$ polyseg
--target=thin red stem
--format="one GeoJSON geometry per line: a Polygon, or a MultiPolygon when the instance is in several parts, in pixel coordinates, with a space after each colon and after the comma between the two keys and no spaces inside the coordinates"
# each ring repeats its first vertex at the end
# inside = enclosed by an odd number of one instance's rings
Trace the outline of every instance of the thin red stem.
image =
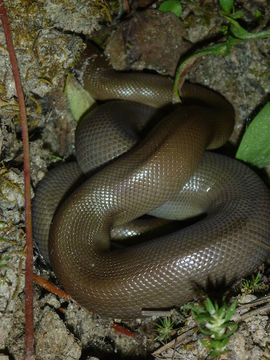
{"type": "Polygon", "coordinates": [[[126,8],[126,12],[129,13],[130,12],[130,8],[129,1],[128,0],[124,0],[124,1],[126,8]]]}
{"type": "Polygon", "coordinates": [[[0,0],[0,13],[10,59],[14,79],[18,98],[20,114],[22,132],[24,159],[24,185],[25,207],[25,217],[26,239],[26,254],[25,287],[25,346],[26,360],[34,360],[34,338],[33,305],[33,252],[32,229],[31,202],[30,181],[30,162],[29,143],[27,121],[26,111],[24,97],[20,77],[19,71],[14,49],[11,32],[9,26],[7,15],[3,1],[4,0],[0,0]]]}

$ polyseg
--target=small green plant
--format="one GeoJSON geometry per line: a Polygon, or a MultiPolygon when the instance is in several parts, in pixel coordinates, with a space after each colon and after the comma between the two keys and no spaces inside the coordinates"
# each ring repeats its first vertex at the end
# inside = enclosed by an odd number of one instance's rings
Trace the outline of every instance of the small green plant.
{"type": "Polygon", "coordinates": [[[1,270],[6,269],[8,268],[8,264],[6,262],[9,258],[10,256],[8,255],[3,256],[0,260],[0,271],[1,271],[0,275],[0,285],[4,284],[5,281],[7,277],[7,275],[6,271],[2,272],[1,270]]]}
{"type": "Polygon", "coordinates": [[[201,342],[204,346],[210,350],[210,357],[213,358],[220,356],[222,353],[226,352],[226,346],[228,342],[231,335],[237,330],[238,326],[235,322],[229,321],[234,313],[236,306],[236,301],[233,302],[231,306],[227,309],[225,302],[223,300],[223,304],[220,308],[216,302],[213,304],[211,300],[207,297],[204,307],[189,305],[192,311],[192,315],[199,324],[201,333],[208,336],[208,339],[202,339],[201,342]]]}
{"type": "Polygon", "coordinates": [[[9,259],[9,255],[7,255],[3,256],[0,260],[0,268],[7,268],[8,266],[9,265],[5,262],[9,259]]]}
{"type": "Polygon", "coordinates": [[[191,309],[190,308],[191,303],[190,302],[186,304],[182,306],[181,305],[180,312],[185,318],[186,318],[190,316],[191,309]]]}
{"type": "Polygon", "coordinates": [[[163,317],[156,325],[156,330],[157,336],[155,339],[163,343],[164,342],[165,342],[172,338],[173,335],[175,335],[178,329],[175,327],[176,323],[175,321],[168,317],[163,317]]]}
{"type": "Polygon", "coordinates": [[[184,82],[183,78],[188,70],[193,65],[197,58],[203,55],[218,55],[225,56],[229,55],[232,47],[240,43],[245,42],[252,40],[270,38],[270,30],[267,30],[259,32],[249,32],[242,27],[236,20],[242,17],[243,13],[240,11],[234,11],[234,4],[233,0],[219,0],[220,8],[221,6],[220,15],[223,16],[229,24],[222,28],[222,32],[226,35],[226,40],[209,46],[194,52],[194,53],[185,59],[179,64],[176,74],[174,84],[174,90],[175,100],[181,101],[178,91],[178,86],[184,82]]]}
{"type": "Polygon", "coordinates": [[[265,290],[267,289],[267,285],[262,282],[262,276],[260,272],[257,272],[259,273],[255,276],[256,275],[252,275],[250,279],[246,279],[242,281],[241,286],[241,292],[245,294],[252,294],[252,293],[260,291],[265,290]]]}

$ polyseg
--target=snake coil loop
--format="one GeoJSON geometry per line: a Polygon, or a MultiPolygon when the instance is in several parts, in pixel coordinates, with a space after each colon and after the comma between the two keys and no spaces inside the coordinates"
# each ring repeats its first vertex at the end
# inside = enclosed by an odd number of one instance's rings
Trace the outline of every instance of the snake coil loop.
{"type": "Polygon", "coordinates": [[[102,55],[92,53],[92,48],[88,48],[84,57],[84,85],[97,99],[106,100],[114,98],[128,100],[129,102],[113,101],[96,108],[80,122],[76,132],[76,154],[80,167],[75,163],[65,164],[49,172],[37,188],[33,209],[34,235],[40,249],[53,268],[61,284],[80,304],[105,317],[140,318],[142,309],[153,309],[168,308],[184,303],[193,297],[196,285],[205,286],[209,280],[230,282],[249,273],[263,261],[269,252],[270,230],[269,214],[270,208],[270,198],[269,191],[256,174],[240,162],[205,150],[222,146],[233,129],[234,109],[222,96],[198,86],[186,84],[183,89],[184,104],[176,106],[149,131],[142,140],[138,140],[145,122],[150,117],[155,117],[156,110],[148,105],[158,107],[170,103],[173,82],[157,75],[134,73],[117,73],[110,68],[102,55]],[[208,215],[194,224],[179,231],[174,231],[149,241],[124,248],[111,249],[110,233],[112,228],[129,222],[147,213],[172,219],[187,217],[203,213],[208,215]],[[87,174],[90,168],[99,168],[77,187],[77,180],[81,175],[81,169],[87,174]],[[68,191],[67,199],[58,204],[68,191]]]}

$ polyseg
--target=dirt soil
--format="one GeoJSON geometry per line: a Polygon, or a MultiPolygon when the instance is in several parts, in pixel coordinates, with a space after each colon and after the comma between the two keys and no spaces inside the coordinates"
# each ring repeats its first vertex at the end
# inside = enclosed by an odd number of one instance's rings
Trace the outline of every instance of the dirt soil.
{"type": "MultiPolygon", "coordinates": [[[[114,68],[118,70],[145,70],[173,76],[179,60],[202,45],[220,37],[225,21],[219,14],[218,2],[193,0],[182,1],[183,11],[181,19],[170,13],[160,13],[157,2],[143,0],[133,1],[128,15],[125,1],[85,0],[55,1],[6,0],[6,4],[26,100],[30,135],[32,192],[33,197],[36,185],[57,161],[64,161],[74,156],[74,132],[76,124],[69,111],[64,94],[65,80],[68,72],[76,62],[86,45],[86,39],[92,38],[101,43],[114,68]]],[[[142,359],[207,359],[208,353],[199,341],[200,335],[194,329],[194,320],[184,311],[173,311],[172,316],[180,327],[180,341],[171,343],[161,351],[162,344],[155,339],[156,318],[128,322],[106,321],[91,315],[74,303],[50,293],[35,284],[34,300],[35,314],[35,347],[37,360],[142,359]],[[131,331],[123,334],[123,328],[131,331]]],[[[0,247],[0,359],[20,360],[24,358],[24,250],[25,246],[24,223],[23,174],[23,158],[18,103],[3,31],[0,27],[0,247]]],[[[257,112],[269,100],[270,88],[270,39],[263,39],[239,44],[233,48],[229,56],[202,56],[187,75],[189,81],[202,84],[221,93],[233,104],[236,114],[236,122],[234,132],[230,140],[230,153],[234,153],[244,130],[257,112]]],[[[239,321],[239,329],[232,337],[228,345],[229,354],[222,355],[222,359],[241,360],[270,359],[269,317],[266,312],[241,320],[242,314],[249,309],[239,307],[234,318],[239,321]]],[[[237,1],[244,14],[243,19],[253,27],[257,21],[256,31],[264,30],[269,21],[270,6],[268,0],[246,1],[237,1]],[[258,22],[255,15],[259,11],[264,15],[258,22]]],[[[58,285],[53,273],[35,250],[35,273],[58,285]]],[[[255,300],[261,294],[251,295],[238,294],[239,304],[255,300]]],[[[264,283],[269,284],[269,267],[266,263],[262,268],[264,283]]],[[[260,171],[260,175],[269,183],[268,169],[260,171]]]]}

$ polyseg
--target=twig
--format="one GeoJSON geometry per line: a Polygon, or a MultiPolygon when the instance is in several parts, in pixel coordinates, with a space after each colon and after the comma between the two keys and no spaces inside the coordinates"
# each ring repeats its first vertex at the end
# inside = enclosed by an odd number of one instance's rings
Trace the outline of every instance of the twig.
{"type": "Polygon", "coordinates": [[[126,9],[126,12],[129,13],[130,13],[130,6],[128,0],[124,0],[125,5],[126,9]]]}
{"type": "Polygon", "coordinates": [[[239,309],[251,308],[265,303],[269,303],[266,305],[258,308],[244,313],[245,314],[240,315],[241,320],[245,320],[250,317],[260,314],[264,314],[265,313],[270,312],[270,296],[266,296],[259,299],[257,299],[249,303],[244,304],[240,306],[239,305],[239,309]]]}
{"type": "Polygon", "coordinates": [[[260,305],[267,302],[270,302],[270,296],[264,296],[264,297],[257,299],[248,303],[242,304],[239,306],[239,309],[254,307],[258,305],[260,305]]]}
{"type": "Polygon", "coordinates": [[[31,201],[30,182],[30,162],[29,145],[27,121],[26,111],[24,97],[16,58],[11,33],[8,22],[7,14],[3,0],[0,0],[0,14],[6,40],[8,50],[15,84],[18,98],[23,142],[24,164],[24,186],[25,208],[26,247],[25,294],[25,350],[26,360],[34,360],[34,340],[33,309],[33,274],[32,270],[33,266],[33,256],[32,233],[31,201]]]}
{"type": "Polygon", "coordinates": [[[38,284],[51,293],[52,293],[62,298],[73,301],[78,306],[88,313],[88,314],[93,315],[93,312],[92,312],[80,304],[67,293],[63,290],[60,289],[49,281],[33,273],[33,280],[38,284]]]}
{"type": "Polygon", "coordinates": [[[163,346],[156,350],[152,353],[153,356],[157,356],[158,355],[169,348],[173,348],[173,347],[181,342],[186,338],[194,334],[194,332],[198,330],[198,328],[199,327],[195,326],[186,331],[182,333],[176,338],[163,346]]]}
{"type": "Polygon", "coordinates": [[[138,335],[134,332],[119,324],[115,323],[113,323],[112,325],[111,323],[111,328],[112,328],[118,333],[122,335],[128,336],[129,337],[136,338],[137,336],[138,335]]]}
{"type": "Polygon", "coordinates": [[[71,296],[67,293],[64,291],[60,289],[49,281],[35,274],[33,274],[33,278],[34,282],[35,282],[51,293],[52,293],[62,298],[68,299],[69,300],[73,300],[71,296]]]}
{"type": "Polygon", "coordinates": [[[255,309],[251,311],[245,313],[241,315],[241,320],[245,320],[250,317],[257,315],[266,313],[270,312],[270,304],[268,304],[262,307],[257,308],[259,309],[255,309]]]}
{"type": "Polygon", "coordinates": [[[172,310],[163,310],[147,309],[143,309],[141,312],[142,316],[146,316],[159,317],[163,317],[167,316],[168,317],[172,315],[172,310]]]}

